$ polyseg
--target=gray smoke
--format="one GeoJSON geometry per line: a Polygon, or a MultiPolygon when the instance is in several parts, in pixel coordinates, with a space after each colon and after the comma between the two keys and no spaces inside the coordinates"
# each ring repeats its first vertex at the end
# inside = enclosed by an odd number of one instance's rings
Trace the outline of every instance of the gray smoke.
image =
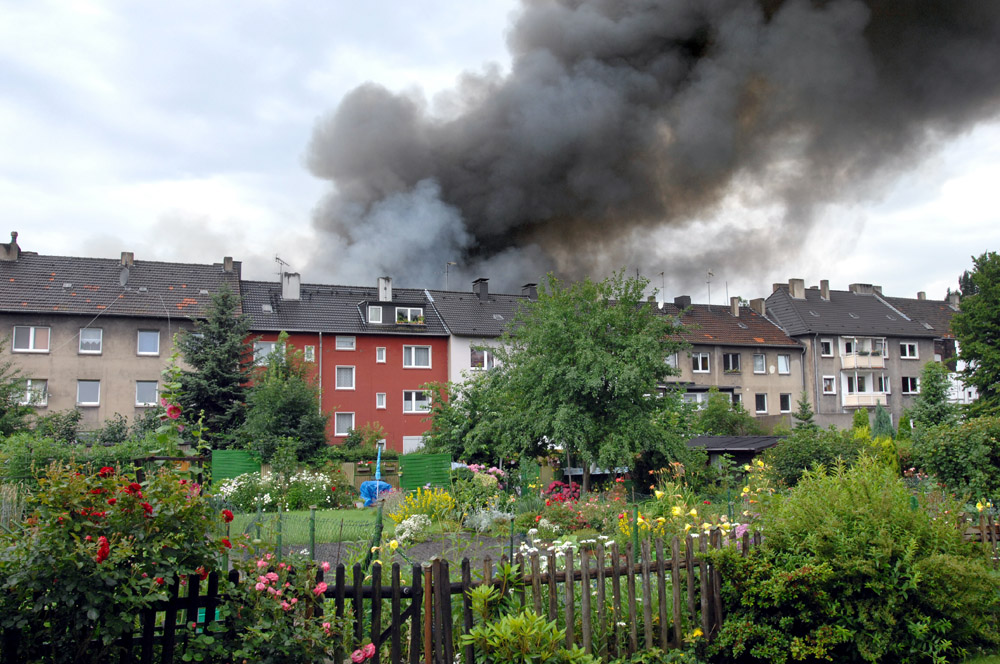
{"type": "Polygon", "coordinates": [[[772,0],[526,0],[510,31],[511,73],[465,74],[450,99],[452,111],[446,118],[430,112],[424,100],[367,83],[348,94],[334,113],[318,122],[309,149],[309,169],[334,185],[314,215],[326,245],[310,270],[365,284],[386,273],[409,285],[438,285],[446,261],[459,260],[456,278],[487,276],[510,288],[552,269],[567,278],[604,274],[625,264],[657,267],[681,283],[713,263],[747,275],[786,256],[810,227],[824,203],[861,200],[877,195],[888,179],[948,138],[997,113],[1000,93],[1000,3],[951,0],[772,0]],[[699,245],[686,241],[730,197],[750,196],[774,208],[767,229],[749,229],[736,224],[699,245]]]}

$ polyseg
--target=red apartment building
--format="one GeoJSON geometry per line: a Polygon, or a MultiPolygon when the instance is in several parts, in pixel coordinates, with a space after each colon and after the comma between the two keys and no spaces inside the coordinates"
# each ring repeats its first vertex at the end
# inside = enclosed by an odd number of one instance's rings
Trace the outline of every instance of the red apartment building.
{"type": "Polygon", "coordinates": [[[284,273],[281,283],[242,281],[243,310],[251,317],[256,360],[260,361],[272,350],[281,331],[289,333],[288,343],[303,352],[305,361],[314,363],[321,390],[321,407],[331,414],[327,438],[335,443],[347,436],[350,429],[376,423],[384,427],[388,449],[407,452],[419,447],[423,434],[428,430],[429,394],[420,388],[430,382],[445,382],[448,378],[448,330],[421,289],[393,289],[390,277],[379,278],[377,288],[301,284],[297,273],[284,273]]]}

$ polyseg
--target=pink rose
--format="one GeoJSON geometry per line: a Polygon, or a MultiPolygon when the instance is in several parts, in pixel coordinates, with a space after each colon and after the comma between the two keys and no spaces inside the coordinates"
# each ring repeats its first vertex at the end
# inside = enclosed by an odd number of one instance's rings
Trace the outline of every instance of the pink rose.
{"type": "Polygon", "coordinates": [[[322,562],[320,567],[324,572],[328,572],[329,571],[331,566],[328,562],[324,561],[325,562],[322,562]]]}
{"type": "Polygon", "coordinates": [[[327,589],[328,585],[324,582],[319,582],[313,590],[313,593],[318,596],[324,594],[327,589]]]}
{"type": "Polygon", "coordinates": [[[292,606],[286,601],[282,601],[281,604],[281,608],[286,611],[287,611],[291,610],[292,606]]]}
{"type": "Polygon", "coordinates": [[[255,589],[258,591],[262,591],[266,588],[265,584],[259,582],[255,585],[255,589]]]}
{"type": "Polygon", "coordinates": [[[364,661],[365,657],[361,650],[359,649],[354,651],[351,655],[351,659],[355,664],[359,664],[364,661]]]}
{"type": "Polygon", "coordinates": [[[373,657],[376,651],[375,647],[373,643],[367,643],[362,649],[364,655],[366,659],[373,657]]]}
{"type": "Polygon", "coordinates": [[[256,564],[258,569],[266,567],[268,563],[264,560],[258,560],[256,564]]]}

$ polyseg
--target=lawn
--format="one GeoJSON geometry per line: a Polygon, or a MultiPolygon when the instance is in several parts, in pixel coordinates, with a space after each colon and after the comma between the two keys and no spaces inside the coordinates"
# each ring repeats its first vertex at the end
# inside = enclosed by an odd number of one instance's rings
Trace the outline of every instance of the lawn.
{"type": "Polygon", "coordinates": [[[986,655],[972,658],[965,660],[963,664],[1000,664],[1000,655],[986,655]]]}
{"type": "MultiPolygon", "coordinates": [[[[317,510],[315,518],[315,542],[322,543],[368,540],[372,535],[375,524],[376,512],[372,509],[347,508],[331,510],[317,510]]],[[[261,521],[258,525],[256,514],[237,514],[230,526],[231,536],[237,536],[246,533],[253,539],[260,539],[265,542],[276,543],[278,532],[277,513],[269,512],[261,515],[261,521]]],[[[310,541],[310,510],[300,510],[281,513],[281,537],[283,546],[307,546],[310,541]]],[[[384,519],[384,526],[387,533],[391,532],[393,525],[390,519],[384,519]]]]}

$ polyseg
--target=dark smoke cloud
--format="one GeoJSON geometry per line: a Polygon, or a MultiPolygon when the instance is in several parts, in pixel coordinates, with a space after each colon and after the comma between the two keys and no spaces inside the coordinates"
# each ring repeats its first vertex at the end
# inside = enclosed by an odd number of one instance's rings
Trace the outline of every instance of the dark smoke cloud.
{"type": "Polygon", "coordinates": [[[353,90],[332,114],[318,123],[309,150],[309,169],[334,183],[331,193],[318,207],[314,218],[325,244],[310,270],[365,283],[384,273],[413,285],[439,285],[445,261],[458,260],[455,278],[487,276],[510,288],[552,269],[569,278],[603,274],[628,263],[682,282],[711,263],[744,275],[784,260],[809,229],[821,204],[862,199],[877,195],[888,179],[948,138],[997,113],[1000,85],[1000,3],[947,0],[808,1],[697,0],[526,0],[510,31],[511,73],[466,74],[449,98],[449,116],[431,113],[424,99],[368,84],[353,90]],[[727,228],[693,254],[685,240],[695,224],[709,220],[726,199],[747,190],[776,210],[767,229],[727,228]]]}

